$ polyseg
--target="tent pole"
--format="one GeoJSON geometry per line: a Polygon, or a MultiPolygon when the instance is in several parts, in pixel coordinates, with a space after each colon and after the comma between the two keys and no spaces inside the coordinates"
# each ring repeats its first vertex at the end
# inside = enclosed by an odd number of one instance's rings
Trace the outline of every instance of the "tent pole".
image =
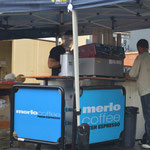
{"type": "MultiPolygon", "coordinates": [[[[74,54],[74,69],[75,85],[75,91],[76,107],[76,112],[80,112],[80,94],[79,79],[79,64],[78,49],[78,21],[77,12],[76,10],[72,10],[72,22],[73,34],[73,38],[74,54]]],[[[81,125],[80,124],[80,117],[81,116],[77,115],[77,126],[81,125]]]]}
{"type": "Polygon", "coordinates": [[[56,36],[56,46],[60,45],[59,44],[59,38],[60,37],[56,36]]]}

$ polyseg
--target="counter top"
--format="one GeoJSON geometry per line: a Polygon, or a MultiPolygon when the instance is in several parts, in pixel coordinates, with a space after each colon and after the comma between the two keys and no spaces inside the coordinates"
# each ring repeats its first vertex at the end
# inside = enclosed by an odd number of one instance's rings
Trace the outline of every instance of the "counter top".
{"type": "Polygon", "coordinates": [[[8,90],[12,88],[14,85],[21,85],[19,84],[24,85],[40,85],[37,83],[38,84],[34,83],[33,84],[29,83],[9,83],[3,84],[5,83],[1,84],[0,85],[0,90],[4,89],[8,89],[8,90]]]}
{"type": "Polygon", "coordinates": [[[11,89],[13,86],[14,85],[16,84],[0,84],[0,89],[11,89]]]}
{"type": "MultiPolygon", "coordinates": [[[[72,79],[73,81],[74,77],[70,76],[24,76],[21,78],[36,78],[38,80],[45,80],[60,79],[72,79]]],[[[105,77],[101,77],[89,76],[91,77],[87,76],[83,76],[85,77],[80,77],[80,80],[88,79],[99,80],[104,80],[119,81],[124,81],[127,79],[125,78],[119,78],[105,77]]]]}

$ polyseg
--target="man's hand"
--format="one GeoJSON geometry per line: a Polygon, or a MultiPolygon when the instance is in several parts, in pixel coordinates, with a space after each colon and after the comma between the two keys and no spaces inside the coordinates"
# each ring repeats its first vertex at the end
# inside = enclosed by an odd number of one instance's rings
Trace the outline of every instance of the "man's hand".
{"type": "Polygon", "coordinates": [[[129,73],[124,73],[125,78],[130,78],[129,73]]]}
{"type": "Polygon", "coordinates": [[[124,73],[124,75],[125,79],[130,80],[135,80],[137,79],[129,76],[129,73],[124,73]]]}

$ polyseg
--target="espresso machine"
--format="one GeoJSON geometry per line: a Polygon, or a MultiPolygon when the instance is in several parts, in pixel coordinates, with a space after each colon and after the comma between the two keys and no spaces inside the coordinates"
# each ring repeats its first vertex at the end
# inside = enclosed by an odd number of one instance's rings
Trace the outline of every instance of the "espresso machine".
{"type": "Polygon", "coordinates": [[[71,52],[70,51],[66,51],[64,54],[60,55],[60,59],[61,71],[59,74],[59,76],[74,76],[74,69],[73,56],[71,52]]]}

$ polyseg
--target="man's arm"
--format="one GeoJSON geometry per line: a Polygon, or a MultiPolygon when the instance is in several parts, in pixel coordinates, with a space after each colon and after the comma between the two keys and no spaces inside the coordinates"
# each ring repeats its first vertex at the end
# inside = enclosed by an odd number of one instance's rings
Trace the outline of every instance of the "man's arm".
{"type": "Polygon", "coordinates": [[[133,65],[129,73],[129,76],[135,78],[137,78],[139,74],[141,62],[141,58],[138,56],[135,60],[133,65]]]}
{"type": "Polygon", "coordinates": [[[60,66],[60,62],[55,60],[56,59],[50,58],[48,58],[48,66],[50,69],[55,68],[61,67],[60,66]]]}

